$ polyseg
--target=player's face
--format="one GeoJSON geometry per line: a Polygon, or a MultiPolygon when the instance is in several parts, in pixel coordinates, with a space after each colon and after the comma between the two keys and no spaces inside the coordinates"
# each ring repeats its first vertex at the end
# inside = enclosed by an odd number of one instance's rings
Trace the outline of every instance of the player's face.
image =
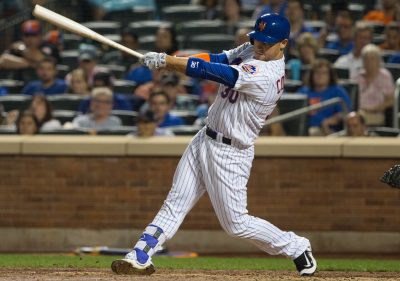
{"type": "Polygon", "coordinates": [[[274,44],[271,44],[265,43],[255,40],[254,41],[254,58],[258,60],[266,61],[275,60],[282,58],[283,54],[283,50],[286,46],[288,42],[286,39],[282,41],[274,44]]]}

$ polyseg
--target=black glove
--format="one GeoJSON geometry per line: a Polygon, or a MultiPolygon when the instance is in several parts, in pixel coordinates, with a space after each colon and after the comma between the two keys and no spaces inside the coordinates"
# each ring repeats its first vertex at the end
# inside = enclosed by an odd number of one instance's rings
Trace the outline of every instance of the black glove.
{"type": "Polygon", "coordinates": [[[389,185],[392,187],[396,188],[400,188],[400,165],[395,165],[386,171],[380,179],[380,181],[389,185]]]}

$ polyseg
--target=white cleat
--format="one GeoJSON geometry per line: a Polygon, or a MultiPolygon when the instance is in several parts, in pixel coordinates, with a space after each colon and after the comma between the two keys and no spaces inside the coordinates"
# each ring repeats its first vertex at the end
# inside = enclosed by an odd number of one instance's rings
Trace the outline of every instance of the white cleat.
{"type": "Polygon", "coordinates": [[[129,259],[123,258],[125,259],[121,259],[113,261],[111,265],[111,268],[114,273],[122,275],[150,275],[155,272],[155,270],[154,266],[150,260],[143,264],[138,263],[136,260],[129,259]]]}

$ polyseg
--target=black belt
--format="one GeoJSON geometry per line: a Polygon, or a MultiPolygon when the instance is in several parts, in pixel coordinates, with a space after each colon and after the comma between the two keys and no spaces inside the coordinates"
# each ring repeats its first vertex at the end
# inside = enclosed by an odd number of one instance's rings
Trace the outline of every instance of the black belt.
{"type": "MultiPolygon", "coordinates": [[[[206,135],[215,140],[217,140],[217,137],[218,133],[210,128],[208,126],[206,129],[206,135]]],[[[224,137],[222,137],[222,143],[229,145],[231,145],[231,139],[224,137]]]]}

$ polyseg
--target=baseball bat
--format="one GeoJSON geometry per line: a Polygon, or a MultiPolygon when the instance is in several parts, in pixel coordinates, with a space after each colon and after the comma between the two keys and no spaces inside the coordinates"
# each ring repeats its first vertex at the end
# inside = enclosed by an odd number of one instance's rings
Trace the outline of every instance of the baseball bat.
{"type": "Polygon", "coordinates": [[[142,59],[143,55],[141,53],[137,52],[107,38],[84,26],[70,19],[52,11],[39,5],[35,5],[33,11],[33,15],[38,18],[48,22],[60,28],[76,34],[99,42],[115,48],[142,59]]]}

